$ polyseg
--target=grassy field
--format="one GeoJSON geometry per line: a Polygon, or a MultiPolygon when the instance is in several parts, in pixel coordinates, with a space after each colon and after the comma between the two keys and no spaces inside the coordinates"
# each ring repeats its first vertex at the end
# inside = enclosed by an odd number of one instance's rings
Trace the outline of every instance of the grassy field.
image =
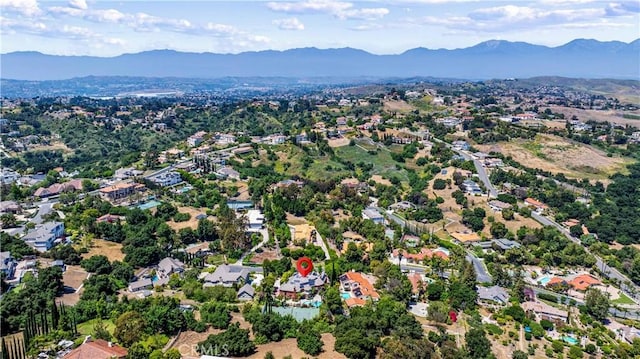
{"type": "Polygon", "coordinates": [[[372,173],[388,178],[391,176],[396,176],[403,181],[408,181],[406,171],[402,170],[399,171],[396,167],[397,162],[392,159],[390,153],[387,151],[382,150],[378,151],[374,154],[370,154],[370,153],[357,146],[346,146],[344,147],[336,148],[335,151],[336,155],[355,164],[361,162],[373,164],[374,167],[372,173]]]}
{"type": "Polygon", "coordinates": [[[613,304],[627,305],[631,305],[635,304],[635,302],[622,292],[619,293],[620,297],[612,301],[613,304]]]}
{"type": "MultiPolygon", "coordinates": [[[[77,325],[77,328],[79,333],[83,336],[88,335],[93,335],[94,327],[98,321],[97,319],[94,319],[77,325]]],[[[115,324],[110,320],[106,319],[102,321],[106,329],[113,335],[115,328],[115,324]]]]}

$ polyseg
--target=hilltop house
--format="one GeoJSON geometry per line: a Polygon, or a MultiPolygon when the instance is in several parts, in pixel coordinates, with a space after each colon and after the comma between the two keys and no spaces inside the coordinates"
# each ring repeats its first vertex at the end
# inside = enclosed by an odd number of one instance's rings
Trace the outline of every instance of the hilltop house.
{"type": "Polygon", "coordinates": [[[373,277],[358,272],[350,271],[339,277],[342,291],[348,293],[349,297],[345,301],[348,307],[359,306],[365,305],[367,300],[372,300],[377,301],[380,297],[374,286],[375,281],[373,277]]]}
{"type": "Polygon", "coordinates": [[[255,294],[255,289],[248,283],[244,285],[238,290],[237,297],[238,300],[243,301],[251,300],[254,298],[255,294]]]}
{"type": "Polygon", "coordinates": [[[558,325],[562,325],[566,323],[568,319],[568,312],[554,307],[543,302],[538,302],[528,301],[521,304],[522,308],[529,314],[533,314],[540,319],[545,319],[553,322],[558,325]]]}
{"type": "Polygon", "coordinates": [[[102,339],[90,340],[88,336],[86,341],[78,347],[62,357],[65,359],[84,359],[88,358],[95,359],[123,359],[127,357],[127,349],[102,339]]]}
{"type": "Polygon", "coordinates": [[[115,201],[126,198],[130,196],[136,192],[145,189],[145,185],[133,182],[125,183],[127,182],[121,182],[108,187],[101,188],[99,191],[102,198],[109,201],[115,201]]]}
{"type": "Polygon", "coordinates": [[[384,216],[377,210],[371,207],[369,207],[362,211],[362,218],[364,219],[368,219],[372,221],[377,224],[384,224],[385,222],[384,216]]]}
{"type": "Polygon", "coordinates": [[[509,300],[509,296],[506,290],[500,286],[484,287],[477,287],[478,293],[478,299],[483,302],[496,303],[502,305],[507,304],[509,300]]]}
{"type": "Polygon", "coordinates": [[[182,182],[181,176],[178,172],[170,171],[171,172],[162,173],[155,176],[149,178],[149,180],[158,186],[163,187],[171,186],[182,182]]]}

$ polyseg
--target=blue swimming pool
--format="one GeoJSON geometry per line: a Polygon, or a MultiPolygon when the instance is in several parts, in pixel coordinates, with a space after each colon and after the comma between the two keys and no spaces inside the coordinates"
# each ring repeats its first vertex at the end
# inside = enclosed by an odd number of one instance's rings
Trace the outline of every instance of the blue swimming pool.
{"type": "Polygon", "coordinates": [[[156,200],[152,200],[145,203],[141,204],[137,206],[138,208],[144,210],[148,209],[153,208],[161,204],[162,203],[156,200]]]}
{"type": "Polygon", "coordinates": [[[347,292],[342,292],[341,295],[342,299],[346,299],[344,300],[351,298],[351,294],[347,292]]]}
{"type": "Polygon", "coordinates": [[[573,345],[577,345],[579,343],[578,339],[572,337],[566,336],[562,336],[561,339],[566,342],[573,345]]]}
{"type": "Polygon", "coordinates": [[[551,279],[552,278],[548,276],[544,276],[542,277],[537,281],[544,286],[546,286],[546,285],[551,279]]]}

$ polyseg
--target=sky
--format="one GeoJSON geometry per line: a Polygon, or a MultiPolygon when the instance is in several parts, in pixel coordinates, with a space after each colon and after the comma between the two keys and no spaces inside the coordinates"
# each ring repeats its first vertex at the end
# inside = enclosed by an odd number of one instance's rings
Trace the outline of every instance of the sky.
{"type": "Polygon", "coordinates": [[[385,0],[355,1],[329,0],[274,1],[232,1],[202,0],[198,1],[134,0],[108,1],[86,0],[54,1],[40,0],[0,0],[0,52],[33,51],[58,55],[85,55],[106,57],[157,49],[168,49],[190,52],[238,53],[247,51],[278,50],[306,47],[329,48],[353,47],[377,54],[397,54],[416,47],[455,49],[472,46],[487,40],[521,41],[548,46],[559,46],[577,38],[630,42],[640,37],[640,0],[508,0],[492,1],[470,0],[385,0]]]}

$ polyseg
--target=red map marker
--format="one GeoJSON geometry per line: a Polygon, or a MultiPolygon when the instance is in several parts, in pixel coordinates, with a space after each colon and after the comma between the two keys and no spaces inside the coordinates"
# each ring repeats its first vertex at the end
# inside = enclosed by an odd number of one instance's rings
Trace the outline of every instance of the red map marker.
{"type": "Polygon", "coordinates": [[[313,265],[311,259],[307,257],[302,257],[300,258],[299,258],[296,265],[297,269],[298,272],[304,277],[305,277],[310,273],[311,273],[313,269],[313,265]]]}

